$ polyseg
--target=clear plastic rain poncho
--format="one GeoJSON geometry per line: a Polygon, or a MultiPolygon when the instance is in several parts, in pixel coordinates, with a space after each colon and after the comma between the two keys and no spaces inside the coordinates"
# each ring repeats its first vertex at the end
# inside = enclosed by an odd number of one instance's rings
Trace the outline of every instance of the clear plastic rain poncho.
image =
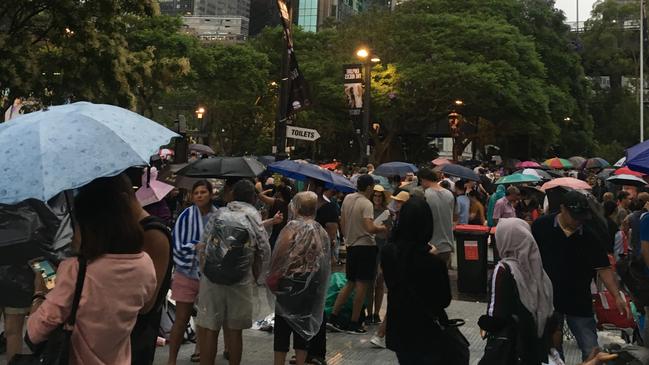
{"type": "Polygon", "coordinates": [[[205,228],[201,241],[206,243],[204,260],[202,271],[207,278],[214,283],[224,285],[246,285],[255,282],[252,276],[253,270],[257,277],[257,282],[263,283],[267,276],[268,266],[270,259],[270,249],[267,232],[263,228],[260,214],[253,206],[244,202],[233,201],[213,214],[205,228]]]}
{"type": "Polygon", "coordinates": [[[291,206],[294,210],[294,217],[280,233],[274,249],[269,277],[267,281],[269,288],[276,296],[275,315],[284,317],[292,329],[308,341],[317,334],[322,323],[323,317],[326,291],[328,286],[330,270],[330,258],[329,239],[328,235],[321,225],[315,221],[313,216],[300,216],[300,199],[293,199],[291,206]]]}

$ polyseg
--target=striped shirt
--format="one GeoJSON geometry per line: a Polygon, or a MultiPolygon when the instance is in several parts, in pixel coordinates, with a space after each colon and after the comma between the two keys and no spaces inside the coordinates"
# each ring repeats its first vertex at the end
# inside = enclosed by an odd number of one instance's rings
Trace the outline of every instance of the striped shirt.
{"type": "MultiPolygon", "coordinates": [[[[191,278],[198,279],[199,275],[198,259],[196,254],[195,245],[200,241],[204,227],[204,221],[199,209],[194,204],[184,210],[179,216],[177,220],[172,234],[173,240],[173,257],[176,271],[191,278]]],[[[217,209],[211,206],[208,216],[214,213],[217,209]]]]}

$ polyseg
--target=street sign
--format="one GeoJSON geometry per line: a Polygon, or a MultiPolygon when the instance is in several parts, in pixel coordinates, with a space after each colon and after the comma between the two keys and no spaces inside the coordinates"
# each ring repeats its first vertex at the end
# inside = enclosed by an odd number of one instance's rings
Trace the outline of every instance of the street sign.
{"type": "Polygon", "coordinates": [[[286,135],[287,138],[300,139],[298,140],[314,141],[320,138],[320,135],[317,130],[313,129],[304,128],[291,126],[287,126],[286,135]]]}

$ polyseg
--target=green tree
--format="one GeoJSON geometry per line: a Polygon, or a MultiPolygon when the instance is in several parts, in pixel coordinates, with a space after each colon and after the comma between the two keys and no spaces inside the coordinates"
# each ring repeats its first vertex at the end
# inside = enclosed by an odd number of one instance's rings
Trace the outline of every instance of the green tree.
{"type": "Polygon", "coordinates": [[[583,45],[581,52],[586,73],[596,79],[603,78],[609,81],[609,85],[600,86],[597,82],[593,90],[594,94],[590,103],[595,126],[596,154],[610,160],[616,160],[623,155],[625,149],[637,143],[639,135],[638,125],[639,115],[637,88],[637,76],[639,67],[638,16],[637,11],[639,2],[623,3],[608,0],[597,3],[593,10],[591,19],[586,22],[585,31],[581,38],[583,45]],[[633,83],[629,85],[623,85],[623,78],[633,83]]]}

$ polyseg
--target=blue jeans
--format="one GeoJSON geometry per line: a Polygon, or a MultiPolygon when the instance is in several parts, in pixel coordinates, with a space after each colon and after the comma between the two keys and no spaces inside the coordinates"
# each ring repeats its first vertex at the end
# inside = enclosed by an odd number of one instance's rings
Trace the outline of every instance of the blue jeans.
{"type": "MultiPolygon", "coordinates": [[[[587,317],[574,316],[570,315],[558,314],[562,317],[561,324],[564,318],[567,323],[570,330],[574,336],[582,353],[582,360],[585,361],[589,356],[594,348],[599,347],[597,335],[596,322],[593,316],[587,317]]],[[[563,349],[560,350],[563,356],[563,349]]]]}
{"type": "Polygon", "coordinates": [[[441,364],[441,360],[439,355],[432,352],[397,352],[396,354],[398,361],[400,365],[432,365],[441,364]]]}

